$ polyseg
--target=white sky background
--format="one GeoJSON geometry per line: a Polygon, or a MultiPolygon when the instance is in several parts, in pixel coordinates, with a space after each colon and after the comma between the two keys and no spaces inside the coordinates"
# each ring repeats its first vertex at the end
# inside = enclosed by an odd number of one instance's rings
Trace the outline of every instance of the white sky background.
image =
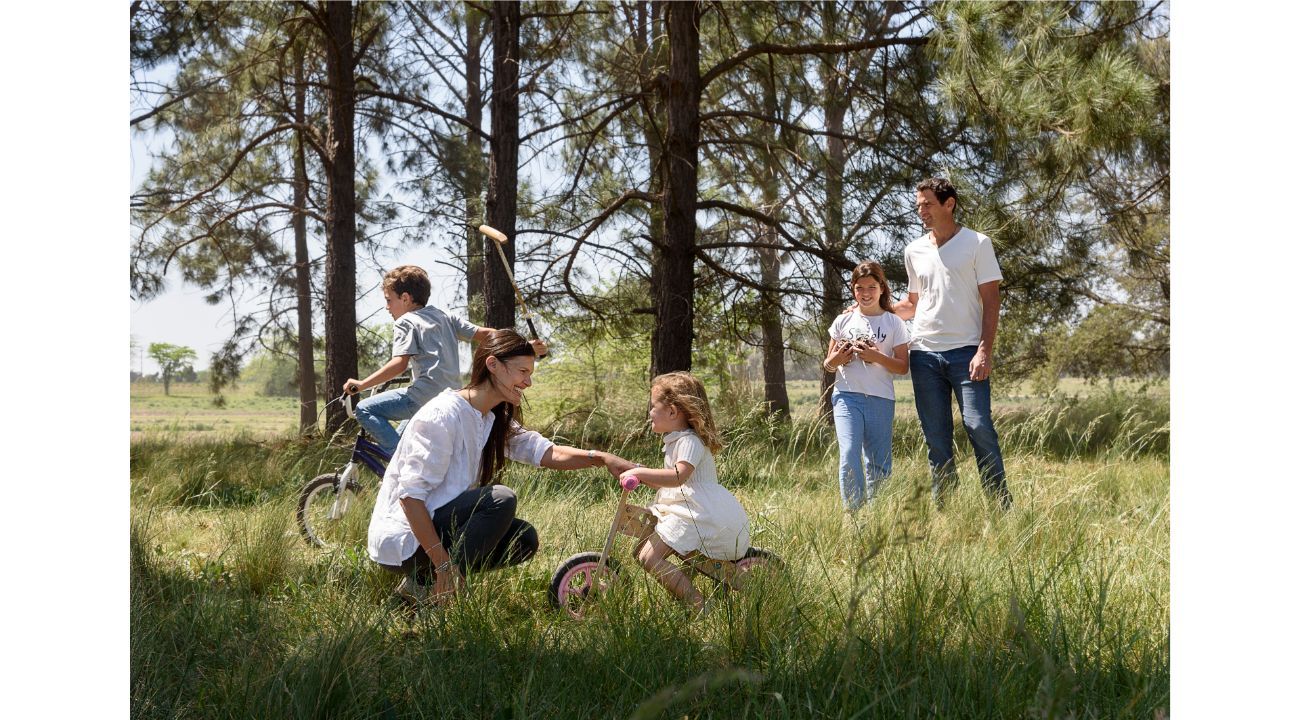
{"type": "MultiPolygon", "coordinates": [[[[1288,450],[1295,445],[1295,402],[1284,379],[1293,352],[1295,270],[1300,264],[1294,231],[1295,113],[1292,37],[1300,12],[1283,2],[1234,4],[1230,14],[1214,4],[1174,2],[1172,19],[1174,71],[1173,170],[1174,299],[1172,517],[1173,718],[1285,717],[1293,714],[1294,656],[1299,637],[1295,609],[1297,474],[1288,450]]],[[[23,451],[11,454],[4,536],[11,548],[5,609],[11,619],[1,662],[8,689],[1,702],[7,716],[129,717],[129,406],[127,334],[145,326],[120,304],[129,298],[129,159],[122,150],[123,114],[128,105],[127,4],[12,5],[6,18],[13,35],[0,48],[5,66],[8,143],[1,190],[11,212],[6,230],[5,328],[11,347],[33,351],[5,353],[4,368],[11,388],[6,437],[23,451]]]]}

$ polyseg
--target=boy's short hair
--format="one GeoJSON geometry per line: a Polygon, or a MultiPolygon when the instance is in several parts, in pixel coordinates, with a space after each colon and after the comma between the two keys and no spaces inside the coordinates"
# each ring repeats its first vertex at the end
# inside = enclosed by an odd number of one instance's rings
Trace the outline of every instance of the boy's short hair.
{"type": "Polygon", "coordinates": [[[395,268],[386,273],[383,280],[382,288],[399,296],[403,293],[409,293],[414,303],[423,306],[427,304],[431,291],[431,283],[427,274],[422,268],[412,265],[404,265],[395,268]]]}
{"type": "Polygon", "coordinates": [[[957,193],[956,189],[951,182],[944,178],[934,177],[926,179],[919,184],[917,188],[917,192],[928,190],[934,193],[937,201],[941,204],[945,203],[948,198],[957,198],[957,193]]]}

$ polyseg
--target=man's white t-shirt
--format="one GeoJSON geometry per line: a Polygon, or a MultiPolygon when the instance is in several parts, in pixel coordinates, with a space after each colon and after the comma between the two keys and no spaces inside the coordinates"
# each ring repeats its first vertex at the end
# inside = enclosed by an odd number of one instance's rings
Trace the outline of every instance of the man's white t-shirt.
{"type": "MultiPolygon", "coordinates": [[[[864,316],[856,305],[851,312],[841,314],[833,322],[829,330],[830,337],[836,340],[851,341],[857,338],[864,338],[876,345],[878,351],[889,357],[894,357],[894,347],[909,342],[909,334],[904,322],[891,312],[884,312],[877,316],[864,316]]],[[[836,369],[835,390],[859,393],[889,399],[895,399],[893,384],[895,375],[877,363],[866,363],[855,358],[836,369]]]]}
{"type": "Polygon", "coordinates": [[[990,238],[984,235],[963,226],[955,235],[941,246],[937,246],[928,232],[905,247],[904,257],[908,278],[908,292],[918,294],[912,329],[912,349],[938,352],[979,344],[982,330],[982,303],[978,289],[979,284],[1003,279],[990,238]]]}

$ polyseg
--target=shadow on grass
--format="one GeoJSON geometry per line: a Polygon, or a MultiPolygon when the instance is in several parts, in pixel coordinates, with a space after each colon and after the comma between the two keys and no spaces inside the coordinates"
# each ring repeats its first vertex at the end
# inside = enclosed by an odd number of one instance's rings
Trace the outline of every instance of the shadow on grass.
{"type": "Polygon", "coordinates": [[[392,577],[359,564],[329,575],[320,564],[306,566],[278,590],[255,594],[239,584],[178,571],[149,556],[148,543],[132,534],[131,681],[132,717],[365,718],[531,718],[690,717],[695,718],[1150,717],[1168,705],[1168,646],[1134,636],[1121,613],[1096,638],[1062,620],[1058,597],[1043,584],[1022,584],[1009,605],[996,604],[959,575],[882,576],[891,586],[884,599],[849,624],[826,603],[802,601],[816,590],[777,579],[730,597],[705,618],[694,618],[643,583],[625,582],[579,623],[546,608],[542,582],[510,569],[472,580],[472,592],[450,608],[408,612],[386,596],[392,577]]]}

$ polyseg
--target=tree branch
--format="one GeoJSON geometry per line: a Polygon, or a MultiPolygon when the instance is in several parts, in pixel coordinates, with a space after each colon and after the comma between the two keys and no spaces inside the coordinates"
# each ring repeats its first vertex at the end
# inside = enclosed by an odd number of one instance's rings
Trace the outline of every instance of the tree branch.
{"type": "Polygon", "coordinates": [[[752,57],[762,54],[790,55],[848,53],[862,50],[900,45],[905,46],[922,46],[929,42],[929,36],[914,37],[882,38],[873,37],[849,43],[815,43],[800,45],[784,45],[776,43],[758,43],[720,62],[701,76],[701,88],[707,87],[709,83],[752,57]]]}

